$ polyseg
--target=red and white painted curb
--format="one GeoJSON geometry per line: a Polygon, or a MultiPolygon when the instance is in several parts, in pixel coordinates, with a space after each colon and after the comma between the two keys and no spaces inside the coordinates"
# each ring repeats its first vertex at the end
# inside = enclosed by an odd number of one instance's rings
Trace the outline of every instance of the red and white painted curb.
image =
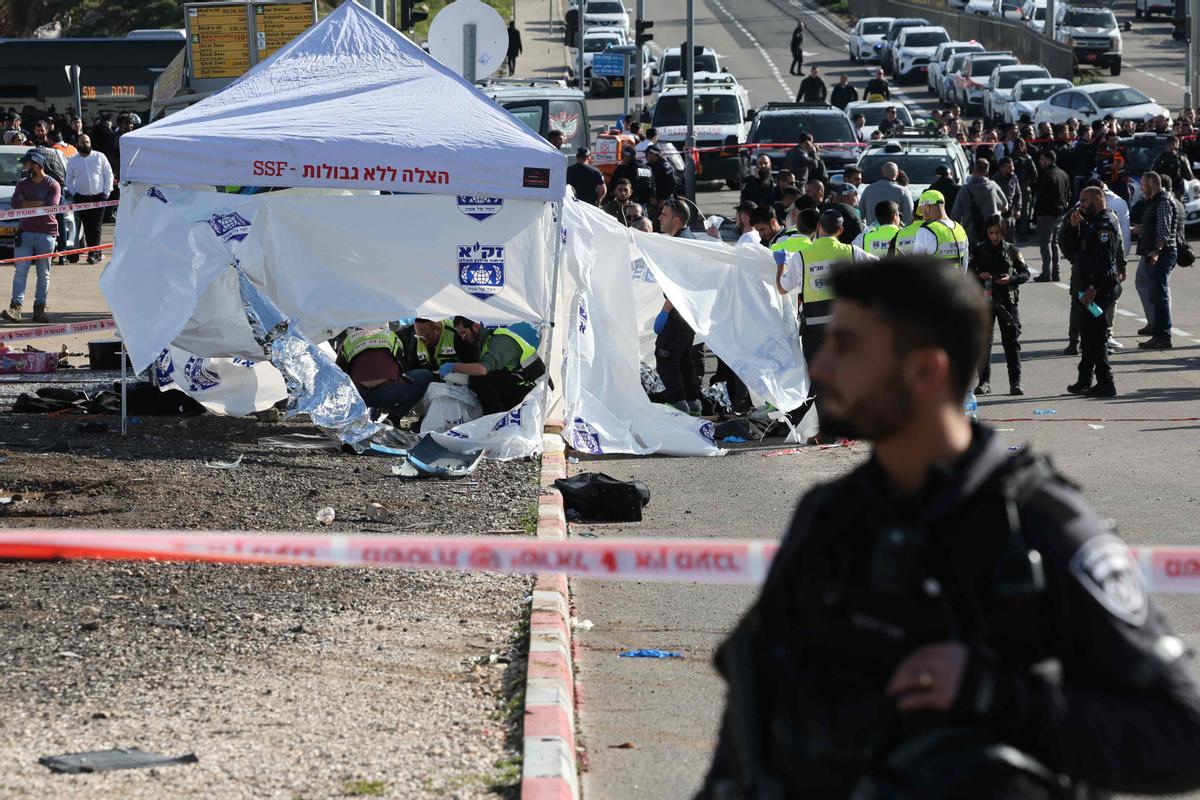
{"type": "MultiPolygon", "coordinates": [[[[574,677],[571,644],[569,592],[565,574],[537,575],[533,592],[526,688],[521,796],[523,800],[579,800],[579,789],[575,735],[574,677]]],[[[539,499],[537,539],[565,540],[567,531],[562,495],[552,486],[555,480],[566,477],[564,442],[559,435],[545,434],[541,471],[541,484],[545,493],[539,499]]]]}

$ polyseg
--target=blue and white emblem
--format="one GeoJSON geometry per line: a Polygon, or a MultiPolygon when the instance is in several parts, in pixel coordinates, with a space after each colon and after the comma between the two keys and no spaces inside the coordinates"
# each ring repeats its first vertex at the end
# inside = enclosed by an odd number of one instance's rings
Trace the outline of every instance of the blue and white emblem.
{"type": "Polygon", "coordinates": [[[581,296],[579,301],[578,310],[578,329],[580,334],[583,334],[587,332],[589,320],[588,313],[585,301],[581,296]]]}
{"type": "Polygon", "coordinates": [[[513,426],[520,426],[521,422],[521,408],[519,407],[502,416],[498,422],[493,426],[492,431],[498,431],[506,427],[513,426]]]}
{"type": "Polygon", "coordinates": [[[208,221],[215,235],[227,242],[244,240],[250,229],[251,223],[235,211],[222,214],[213,214],[208,221]]]}
{"type": "Polygon", "coordinates": [[[166,197],[159,188],[155,186],[150,186],[146,193],[146,196],[153,198],[164,204],[168,204],[168,201],[166,197]]]}
{"type": "Polygon", "coordinates": [[[505,282],[504,245],[482,245],[477,242],[472,245],[458,245],[458,267],[460,287],[469,294],[481,300],[486,300],[502,291],[505,282]]]}
{"type": "Polygon", "coordinates": [[[192,356],[186,363],[183,371],[188,387],[192,391],[202,391],[214,388],[220,384],[220,378],[204,366],[204,361],[202,357],[192,356]]]}
{"type": "Polygon", "coordinates": [[[571,432],[572,445],[577,451],[592,454],[603,454],[600,443],[599,434],[595,427],[578,417],[573,420],[571,432]]]}
{"type": "Polygon", "coordinates": [[[168,350],[163,349],[153,365],[155,385],[161,387],[167,386],[174,382],[173,371],[174,373],[174,365],[168,350]]]}
{"type": "Polygon", "coordinates": [[[503,198],[471,195],[457,195],[457,205],[460,212],[479,221],[482,221],[498,213],[503,207],[503,198]]]}
{"type": "Polygon", "coordinates": [[[700,424],[698,432],[708,441],[715,444],[715,426],[713,422],[706,420],[700,424]]]}

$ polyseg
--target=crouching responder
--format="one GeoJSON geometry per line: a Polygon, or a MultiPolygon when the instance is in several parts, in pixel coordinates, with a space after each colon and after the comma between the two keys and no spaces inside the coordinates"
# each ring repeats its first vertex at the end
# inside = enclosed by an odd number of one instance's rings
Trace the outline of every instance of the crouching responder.
{"type": "Polygon", "coordinates": [[[403,350],[400,338],[385,325],[368,328],[352,328],[347,331],[338,352],[337,363],[350,377],[368,407],[386,412],[396,425],[422,398],[435,376],[429,369],[413,369],[405,371],[401,364],[403,350]]]}
{"type": "Polygon", "coordinates": [[[404,356],[403,362],[406,369],[424,369],[436,372],[444,363],[473,362],[478,360],[478,347],[465,341],[455,330],[452,319],[436,320],[417,318],[413,324],[401,328],[396,332],[402,344],[404,356]]]}
{"type": "Polygon", "coordinates": [[[437,371],[443,379],[453,373],[466,375],[469,379],[468,385],[479,400],[484,414],[498,413],[510,410],[520,404],[534,386],[536,380],[546,373],[546,369],[534,346],[517,332],[505,327],[489,328],[462,316],[455,316],[453,323],[456,334],[466,342],[479,347],[478,361],[471,363],[443,363],[437,371]]]}

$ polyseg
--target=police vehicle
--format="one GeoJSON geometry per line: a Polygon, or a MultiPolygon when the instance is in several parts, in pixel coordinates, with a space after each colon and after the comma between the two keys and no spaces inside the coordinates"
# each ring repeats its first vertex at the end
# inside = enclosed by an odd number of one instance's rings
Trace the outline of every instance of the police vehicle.
{"type": "Polygon", "coordinates": [[[1063,5],[1057,7],[1056,16],[1058,21],[1055,30],[1055,40],[1069,45],[1074,53],[1076,64],[1080,66],[1092,66],[1109,69],[1112,76],[1121,75],[1123,41],[1119,26],[1112,10],[1108,8],[1063,5]]]}
{"type": "MultiPolygon", "coordinates": [[[[706,46],[698,46],[693,55],[693,68],[696,73],[713,73],[726,72],[720,65],[720,58],[714,49],[706,46]]],[[[680,47],[672,47],[664,50],[660,58],[657,70],[660,75],[670,72],[680,73],[683,67],[680,47]]]]}
{"type": "Polygon", "coordinates": [[[957,183],[964,183],[970,170],[968,157],[958,141],[952,138],[921,135],[921,131],[915,128],[910,135],[869,142],[857,165],[861,171],[864,185],[880,179],[880,172],[884,163],[893,162],[907,175],[909,182],[907,188],[915,204],[920,195],[937,178],[936,171],[939,166],[946,166],[957,183]]]}
{"type": "Polygon", "coordinates": [[[861,148],[849,119],[841,110],[826,104],[816,104],[769,102],[759,108],[748,137],[749,142],[756,147],[746,148],[741,165],[741,175],[743,179],[753,173],[753,160],[761,153],[771,157],[775,173],[781,168],[786,154],[802,132],[811,134],[815,143],[819,145],[818,152],[832,178],[847,166],[857,162],[861,148]]]}
{"type": "MultiPolygon", "coordinates": [[[[698,74],[693,77],[694,104],[693,109],[694,134],[700,153],[699,174],[702,180],[723,180],[733,189],[740,184],[738,146],[745,143],[754,111],[748,108],[746,90],[728,73],[698,74]]],[[[665,85],[655,102],[650,124],[659,131],[660,142],[669,142],[682,152],[687,134],[687,82],[665,85]]]]}
{"type": "Polygon", "coordinates": [[[849,58],[852,62],[861,61],[879,61],[879,55],[874,46],[881,42],[888,29],[895,18],[891,17],[868,17],[859,19],[851,31],[848,43],[849,58]]]}
{"type": "Polygon", "coordinates": [[[928,72],[930,62],[938,46],[952,40],[945,29],[939,26],[908,27],[902,30],[895,42],[893,60],[893,72],[899,84],[923,76],[928,72]]]}

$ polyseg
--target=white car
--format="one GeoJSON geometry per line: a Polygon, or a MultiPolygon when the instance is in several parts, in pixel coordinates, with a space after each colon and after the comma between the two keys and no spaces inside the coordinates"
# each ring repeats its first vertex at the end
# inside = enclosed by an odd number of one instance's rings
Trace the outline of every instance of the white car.
{"type": "Polygon", "coordinates": [[[951,55],[941,68],[941,75],[937,90],[939,101],[945,105],[955,101],[956,83],[961,75],[962,67],[968,56],[984,50],[968,50],[963,52],[951,55]]]}
{"type": "MultiPolygon", "coordinates": [[[[746,108],[750,108],[749,95],[747,89],[739,83],[735,76],[727,72],[718,73],[702,72],[696,72],[693,82],[694,87],[699,88],[714,86],[731,87],[737,92],[742,104],[746,108]]],[[[657,93],[661,94],[672,89],[686,89],[687,82],[681,77],[681,73],[673,71],[661,75],[657,87],[657,93]]]]}
{"type": "MultiPolygon", "coordinates": [[[[0,145],[0,211],[8,211],[11,207],[11,200],[16,184],[22,177],[21,159],[31,148],[24,145],[0,145]]],[[[74,213],[63,214],[65,224],[63,233],[67,244],[67,249],[78,249],[86,246],[82,225],[78,224],[74,213]]],[[[0,220],[0,255],[11,258],[19,226],[18,220],[0,220]]],[[[72,263],[77,263],[80,259],[79,255],[65,256],[72,263]]],[[[62,203],[72,202],[70,196],[63,196],[62,203]]]]}
{"type": "Polygon", "coordinates": [[[869,17],[859,19],[851,30],[848,45],[849,55],[851,62],[864,61],[879,61],[879,52],[874,48],[876,44],[881,42],[890,25],[894,21],[894,17],[869,17]]]}
{"type": "Polygon", "coordinates": [[[1026,115],[1030,120],[1034,119],[1037,109],[1045,99],[1056,92],[1073,85],[1070,80],[1054,78],[1022,79],[1013,86],[1011,100],[1000,108],[999,114],[1003,122],[1017,124],[1026,115]]]}
{"type": "MultiPolygon", "coordinates": [[[[587,29],[584,39],[584,47],[583,60],[585,77],[590,78],[591,65],[595,55],[606,51],[609,47],[626,44],[627,40],[623,31],[619,29],[603,28],[587,29]]],[[[570,48],[571,64],[572,69],[578,66],[578,48],[570,48]]]]}
{"type": "Polygon", "coordinates": [[[1022,16],[1022,0],[994,0],[989,15],[994,18],[1001,19],[1020,20],[1022,16]]]}
{"type": "Polygon", "coordinates": [[[1135,0],[1135,17],[1139,19],[1149,19],[1152,13],[1157,13],[1165,16],[1169,18],[1173,17],[1175,13],[1175,3],[1171,0],[1135,0]]]}
{"type": "Polygon", "coordinates": [[[980,16],[989,16],[992,10],[993,0],[969,0],[963,10],[967,14],[972,14],[980,16]]]}
{"type": "Polygon", "coordinates": [[[1045,29],[1046,11],[1047,5],[1046,0],[1024,0],[1021,11],[1021,18],[1026,26],[1038,33],[1044,33],[1045,29]]]}
{"type": "Polygon", "coordinates": [[[1110,114],[1117,120],[1131,119],[1137,121],[1147,121],[1160,115],[1170,118],[1170,111],[1136,89],[1125,85],[1113,83],[1100,83],[1073,87],[1056,92],[1040,104],[1034,116],[1034,123],[1047,122],[1053,124],[1064,122],[1071,117],[1089,124],[1110,114]]]}
{"type": "Polygon", "coordinates": [[[852,121],[855,115],[862,114],[864,118],[863,135],[868,137],[876,131],[884,119],[887,108],[894,107],[897,113],[897,117],[902,124],[909,127],[914,126],[914,120],[906,106],[900,102],[886,101],[878,102],[856,101],[848,104],[845,110],[846,117],[852,121]]]}
{"type": "MultiPolygon", "coordinates": [[[[693,54],[693,68],[698,73],[702,72],[715,73],[722,72],[718,54],[711,47],[703,46],[698,54],[693,54]]],[[[682,65],[680,47],[672,47],[664,50],[660,58],[657,71],[661,76],[671,72],[680,73],[682,65]]]]}
{"type": "Polygon", "coordinates": [[[951,57],[959,53],[982,52],[986,49],[981,44],[974,42],[948,42],[938,46],[930,63],[927,75],[927,87],[931,93],[940,94],[939,86],[945,73],[945,68],[951,57]]]}
{"type": "MultiPolygon", "coordinates": [[[[731,188],[738,187],[740,178],[739,146],[746,143],[753,113],[745,103],[746,92],[731,75],[724,73],[716,76],[720,81],[694,83],[694,132],[700,152],[700,173],[702,180],[723,180],[731,188]]],[[[685,85],[666,86],[656,99],[650,124],[658,130],[661,142],[670,142],[683,153],[687,131],[688,92],[685,85]]]]}
{"type": "Polygon", "coordinates": [[[985,97],[989,91],[992,72],[998,67],[1018,64],[1017,59],[1009,52],[989,52],[968,54],[964,60],[961,69],[955,77],[955,84],[952,100],[960,105],[964,113],[974,106],[982,106],[985,97]]]}
{"type": "Polygon", "coordinates": [[[613,27],[618,28],[628,34],[630,27],[629,16],[621,0],[587,0],[584,14],[586,27],[613,27]]]}
{"type": "Polygon", "coordinates": [[[991,90],[984,95],[983,114],[985,120],[996,121],[1004,118],[1004,108],[1011,103],[1013,88],[1017,82],[1026,79],[1051,78],[1048,70],[1043,67],[1034,65],[1011,65],[996,68],[991,75],[990,82],[991,90]]]}
{"type": "Polygon", "coordinates": [[[909,182],[906,187],[915,204],[919,197],[937,177],[937,167],[947,167],[953,180],[965,182],[970,173],[970,160],[957,140],[948,138],[910,137],[879,140],[870,142],[857,164],[862,173],[863,184],[866,185],[880,179],[881,169],[884,163],[893,162],[907,175],[909,182]]]}
{"type": "Polygon", "coordinates": [[[937,26],[926,26],[903,29],[896,41],[893,51],[893,73],[898,83],[902,83],[928,71],[930,62],[938,46],[951,40],[944,28],[937,26]]]}

